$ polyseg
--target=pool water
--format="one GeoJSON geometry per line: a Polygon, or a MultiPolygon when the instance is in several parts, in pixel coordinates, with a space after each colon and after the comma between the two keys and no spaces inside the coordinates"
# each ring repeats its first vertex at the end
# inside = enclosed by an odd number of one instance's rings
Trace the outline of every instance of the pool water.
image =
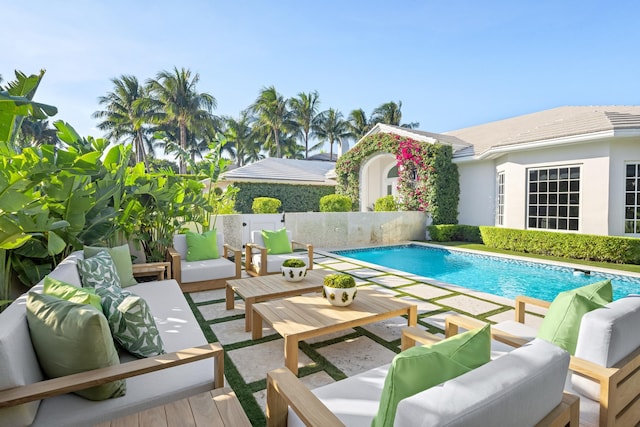
{"type": "Polygon", "coordinates": [[[570,268],[476,254],[417,245],[388,246],[387,247],[336,251],[334,253],[351,258],[399,270],[467,288],[514,299],[517,295],[525,295],[549,301],[553,300],[558,293],[609,278],[612,282],[615,300],[630,294],[640,294],[640,278],[596,272],[592,272],[588,275],[577,272],[570,268]]]}

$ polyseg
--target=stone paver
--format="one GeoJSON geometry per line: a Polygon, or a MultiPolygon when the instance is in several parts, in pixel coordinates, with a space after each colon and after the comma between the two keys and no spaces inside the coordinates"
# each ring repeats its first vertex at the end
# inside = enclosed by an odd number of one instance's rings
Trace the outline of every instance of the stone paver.
{"type": "Polygon", "coordinates": [[[362,269],[351,270],[350,269],[349,274],[362,278],[369,278],[382,275],[386,273],[383,272],[378,270],[366,268],[360,268],[362,269]]]}
{"type": "Polygon", "coordinates": [[[347,262],[336,262],[338,263],[324,264],[324,265],[330,268],[335,270],[340,271],[351,270],[361,268],[361,266],[347,262]]]}
{"type": "Polygon", "coordinates": [[[502,306],[464,295],[457,295],[455,296],[443,298],[438,300],[438,303],[475,315],[479,315],[501,308],[502,306]]]}
{"type": "Polygon", "coordinates": [[[394,317],[396,318],[387,319],[371,324],[363,325],[362,328],[387,341],[393,341],[401,338],[401,330],[407,326],[407,319],[400,317],[394,317]]]}
{"type": "MultiPolygon", "coordinates": [[[[284,366],[284,343],[283,339],[278,339],[273,341],[258,344],[240,349],[232,350],[227,353],[237,368],[245,382],[249,383],[266,378],[266,373],[274,369],[279,368],[284,366]]],[[[312,362],[311,360],[304,352],[300,351],[298,366],[302,367],[312,362]]]]}
{"type": "Polygon", "coordinates": [[[430,316],[426,317],[422,317],[420,320],[425,322],[440,329],[444,330],[445,326],[445,321],[446,317],[454,315],[465,317],[469,319],[473,319],[472,317],[465,315],[452,311],[448,311],[446,312],[440,313],[430,316]]]}
{"type": "MultiPolygon", "coordinates": [[[[226,345],[251,340],[252,331],[246,332],[245,329],[245,319],[238,319],[236,320],[211,324],[210,327],[218,339],[221,344],[226,345]]],[[[267,336],[277,333],[270,327],[263,327],[263,336],[267,336]]]]}
{"type": "Polygon", "coordinates": [[[372,282],[386,286],[392,287],[396,287],[409,284],[414,282],[411,280],[401,277],[393,275],[388,275],[384,276],[381,276],[368,279],[372,282]]]}
{"type": "Polygon", "coordinates": [[[189,294],[194,302],[197,303],[225,299],[225,289],[215,289],[217,290],[204,291],[191,293],[189,294]]]}
{"type": "Polygon", "coordinates": [[[217,303],[199,306],[197,307],[200,312],[205,320],[211,320],[224,318],[226,317],[244,314],[245,306],[244,301],[240,300],[235,300],[235,308],[231,310],[226,310],[226,305],[225,301],[217,303]]]}
{"type": "Polygon", "coordinates": [[[316,350],[331,363],[347,375],[351,376],[365,371],[391,362],[396,353],[375,342],[367,337],[359,337],[318,349],[316,350]]]}
{"type": "Polygon", "coordinates": [[[327,341],[348,335],[357,332],[352,328],[345,330],[332,333],[310,338],[304,341],[309,344],[321,343],[322,342],[327,341]]]}
{"type": "Polygon", "coordinates": [[[401,295],[398,295],[397,298],[410,303],[416,305],[418,314],[421,314],[438,310],[442,308],[441,306],[428,302],[419,299],[401,295]]]}
{"type": "Polygon", "coordinates": [[[426,299],[430,299],[439,297],[451,294],[451,292],[441,288],[429,285],[423,284],[417,284],[415,285],[409,286],[402,288],[402,291],[409,294],[426,299]]]}

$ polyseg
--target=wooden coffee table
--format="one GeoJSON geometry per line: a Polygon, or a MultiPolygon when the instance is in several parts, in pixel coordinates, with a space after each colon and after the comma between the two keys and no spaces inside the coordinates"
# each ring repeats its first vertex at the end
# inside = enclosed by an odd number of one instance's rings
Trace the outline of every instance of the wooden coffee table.
{"type": "Polygon", "coordinates": [[[304,295],[258,303],[253,305],[252,327],[252,336],[254,340],[262,337],[262,325],[263,321],[271,325],[284,339],[284,352],[285,366],[297,375],[298,369],[298,343],[303,340],[379,321],[385,319],[404,315],[408,315],[408,326],[415,326],[417,322],[417,306],[376,291],[364,288],[359,288],[354,302],[346,307],[337,307],[332,305],[320,295],[304,295]]]}
{"type": "Polygon", "coordinates": [[[254,303],[273,299],[302,294],[310,292],[318,292],[322,290],[323,282],[324,277],[331,272],[327,270],[308,270],[305,278],[298,282],[288,282],[279,274],[260,276],[242,279],[236,279],[227,281],[226,286],[226,309],[230,310],[234,308],[234,292],[245,300],[245,331],[251,331],[252,307],[254,303]]]}
{"type": "Polygon", "coordinates": [[[157,426],[190,426],[251,427],[251,424],[232,390],[228,388],[220,388],[149,409],[141,412],[95,425],[94,427],[106,427],[127,426],[134,427],[157,426]]]}

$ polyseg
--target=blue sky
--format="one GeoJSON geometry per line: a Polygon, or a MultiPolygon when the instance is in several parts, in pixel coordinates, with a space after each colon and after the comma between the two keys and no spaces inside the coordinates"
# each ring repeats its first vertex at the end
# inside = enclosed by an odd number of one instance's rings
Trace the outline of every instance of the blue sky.
{"type": "Polygon", "coordinates": [[[96,99],[112,89],[110,79],[128,73],[143,81],[160,71],[182,66],[200,74],[199,90],[216,96],[218,104],[215,114],[235,116],[254,101],[262,87],[273,86],[287,98],[300,92],[319,91],[322,109],[337,108],[346,116],[357,107],[369,113],[383,102],[402,100],[403,122],[420,122],[420,130],[443,132],[564,105],[637,105],[640,92],[639,22],[640,2],[631,0],[601,1],[513,1],[463,0],[454,2],[406,0],[391,1],[247,1],[146,1],[37,0],[28,2],[3,2],[0,6],[0,73],[6,82],[16,69],[32,74],[43,68],[47,70],[36,99],[59,107],[57,118],[71,123],[82,135],[101,136],[90,114],[101,108],[96,99]]]}

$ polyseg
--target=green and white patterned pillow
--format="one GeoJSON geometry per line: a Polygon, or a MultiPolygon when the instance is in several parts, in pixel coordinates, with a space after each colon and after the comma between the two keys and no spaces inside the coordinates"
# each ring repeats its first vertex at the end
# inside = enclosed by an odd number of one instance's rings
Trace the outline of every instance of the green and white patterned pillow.
{"type": "Polygon", "coordinates": [[[83,288],[96,288],[98,285],[103,286],[114,286],[121,287],[119,277],[113,261],[109,253],[105,250],[99,252],[95,255],[86,259],[78,259],[77,266],[81,279],[83,288]]]}
{"type": "Polygon", "coordinates": [[[117,343],[132,354],[138,357],[145,357],[156,356],[164,353],[163,344],[153,317],[145,300],[139,296],[115,286],[105,286],[97,285],[96,294],[100,296],[103,310],[107,318],[113,336],[117,343]]]}

